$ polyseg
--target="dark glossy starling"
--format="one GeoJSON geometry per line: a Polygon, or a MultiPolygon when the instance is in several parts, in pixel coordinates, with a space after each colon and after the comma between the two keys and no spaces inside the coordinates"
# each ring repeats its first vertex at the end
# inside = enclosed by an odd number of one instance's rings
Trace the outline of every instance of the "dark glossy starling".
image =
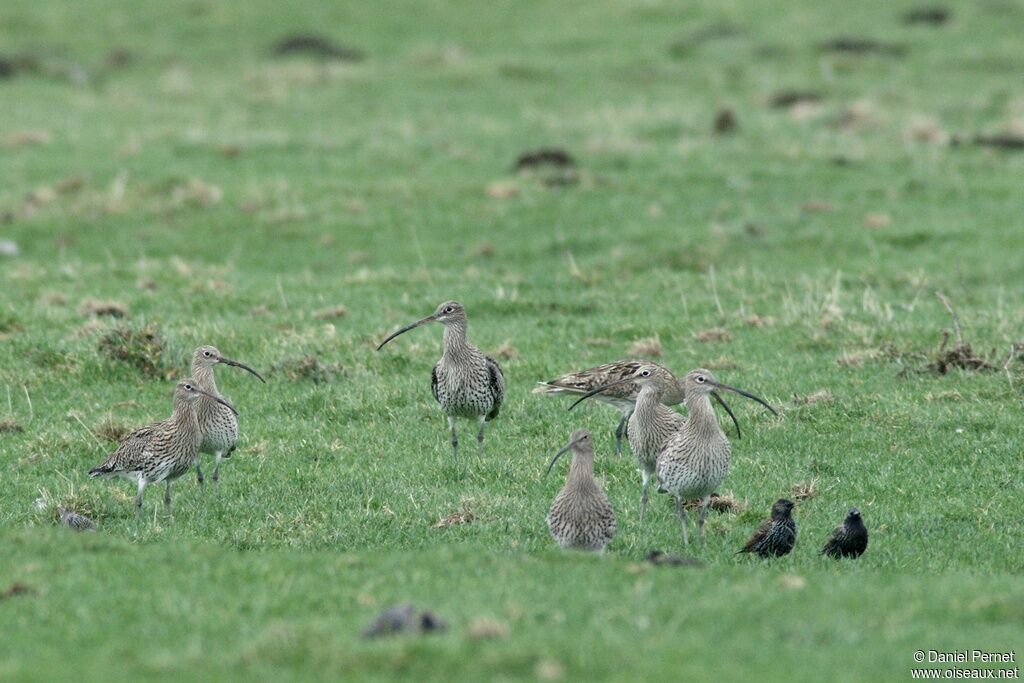
{"type": "Polygon", "coordinates": [[[865,552],[868,544],[868,531],[864,523],[858,508],[851,508],[843,523],[835,528],[822,550],[822,554],[838,559],[844,557],[857,558],[865,552]]]}
{"type": "Polygon", "coordinates": [[[403,633],[420,633],[443,632],[447,630],[447,625],[440,617],[428,610],[417,612],[415,605],[404,603],[390,607],[375,618],[362,634],[363,639],[370,639],[403,633]]]}
{"type": "Polygon", "coordinates": [[[755,553],[763,558],[784,556],[792,550],[797,540],[797,526],[795,521],[792,517],[793,502],[786,499],[779,499],[773,504],[770,518],[765,520],[739,553],[755,553]]]}

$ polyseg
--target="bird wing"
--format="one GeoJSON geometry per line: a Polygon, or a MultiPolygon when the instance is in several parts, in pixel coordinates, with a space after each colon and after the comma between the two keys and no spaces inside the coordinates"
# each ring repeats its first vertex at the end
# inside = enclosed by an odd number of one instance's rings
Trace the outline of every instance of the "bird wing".
{"type": "Polygon", "coordinates": [[[841,551],[841,544],[842,538],[845,534],[845,529],[844,525],[839,525],[834,530],[822,550],[822,554],[829,555],[839,554],[841,551]]]}
{"type": "Polygon", "coordinates": [[[502,370],[496,361],[489,356],[485,356],[485,362],[488,370],[489,380],[489,386],[492,398],[492,406],[491,410],[486,417],[487,422],[492,420],[498,416],[504,397],[505,391],[505,382],[502,370]]]}
{"type": "Polygon", "coordinates": [[[436,364],[432,370],[431,383],[431,389],[435,400],[439,402],[438,393],[438,367],[436,364]]]}
{"type": "Polygon", "coordinates": [[[746,545],[738,552],[743,553],[756,552],[759,546],[767,536],[772,527],[773,519],[766,519],[748,541],[746,545]]]}
{"type": "Polygon", "coordinates": [[[154,435],[164,423],[156,422],[139,428],[122,437],[115,451],[109,455],[100,465],[90,471],[90,475],[107,474],[128,469],[139,459],[154,435]]]}

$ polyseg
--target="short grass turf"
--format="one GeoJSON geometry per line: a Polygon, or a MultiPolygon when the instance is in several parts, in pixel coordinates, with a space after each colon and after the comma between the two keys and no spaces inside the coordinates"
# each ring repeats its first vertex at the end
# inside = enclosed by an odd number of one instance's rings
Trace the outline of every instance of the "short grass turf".
{"type": "Polygon", "coordinates": [[[0,677],[10,680],[208,679],[241,680],[636,680],[643,679],[906,680],[917,649],[1012,649],[1024,643],[1024,444],[1021,428],[1024,364],[1012,346],[1024,338],[1024,153],[973,145],[975,134],[1023,133],[1021,2],[952,3],[944,25],[905,24],[905,2],[348,3],[7,2],[0,9],[0,43],[14,73],[0,80],[0,238],[16,243],[19,254],[0,257],[0,542],[0,677]],[[535,383],[570,370],[656,350],[678,372],[702,365],[779,406],[777,419],[743,398],[732,401],[745,428],[724,486],[746,509],[710,517],[705,545],[689,548],[703,568],[650,567],[640,560],[652,548],[683,552],[671,504],[657,496],[642,527],[637,524],[639,480],[630,458],[613,455],[614,411],[530,394],[535,383]],[[130,483],[89,480],[86,472],[113,448],[112,433],[168,414],[171,384],[200,342],[259,368],[268,384],[224,367],[217,378],[241,412],[243,438],[217,489],[201,493],[191,476],[177,484],[175,519],[162,516],[160,488],[149,489],[143,524],[134,525],[130,483]],[[375,341],[451,297],[466,303],[472,340],[501,358],[509,394],[479,459],[468,423],[457,464],[428,385],[441,330],[422,328],[375,352],[375,341]],[[542,476],[550,455],[581,425],[598,435],[598,471],[618,512],[619,534],[603,559],[554,550],[543,519],[566,468],[542,476]],[[770,563],[734,555],[777,497],[793,495],[793,485],[814,487],[795,512],[802,534],[793,555],[770,563]],[[408,600],[448,621],[446,634],[363,642],[359,632],[383,607],[408,600]],[[826,561],[817,552],[849,506],[859,505],[872,532],[868,553],[857,562],[826,561]],[[285,35],[311,30],[365,54],[359,63],[274,57],[271,46],[285,35]],[[150,373],[101,351],[101,339],[119,327],[157,333],[164,346],[150,373]],[[994,369],[934,371],[958,338],[937,291],[947,296],[973,354],[994,369]],[[575,169],[515,173],[519,153],[551,145],[571,152],[575,169]],[[61,502],[93,516],[100,533],[79,536],[54,525],[61,502]],[[822,49],[840,36],[875,40],[882,49],[854,54],[822,49]],[[739,127],[717,135],[712,124],[720,108],[732,109],[739,127]],[[773,107],[785,90],[813,94],[815,100],[773,107]],[[124,308],[121,320],[93,313],[106,300],[124,308]],[[473,521],[435,529],[454,512],[473,521]]]}

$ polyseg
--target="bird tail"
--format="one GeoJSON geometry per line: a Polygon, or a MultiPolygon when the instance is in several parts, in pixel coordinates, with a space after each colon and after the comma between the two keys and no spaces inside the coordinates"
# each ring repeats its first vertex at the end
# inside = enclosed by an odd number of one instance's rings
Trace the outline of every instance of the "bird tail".
{"type": "Polygon", "coordinates": [[[566,391],[565,388],[546,382],[538,382],[532,393],[543,394],[562,393],[566,391]]]}

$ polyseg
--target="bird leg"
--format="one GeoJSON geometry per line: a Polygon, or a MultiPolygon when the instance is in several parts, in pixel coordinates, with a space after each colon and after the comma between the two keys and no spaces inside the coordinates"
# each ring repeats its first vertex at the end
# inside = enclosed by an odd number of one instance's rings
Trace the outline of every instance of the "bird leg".
{"type": "Polygon", "coordinates": [[[704,527],[706,513],[710,500],[710,494],[702,499],[699,510],[698,525],[699,537],[703,543],[704,527]]]}
{"type": "Polygon", "coordinates": [[[643,483],[643,488],[640,506],[639,521],[641,525],[644,519],[645,511],[649,498],[649,483],[650,475],[646,469],[641,468],[641,471],[643,483]]]}
{"type": "Polygon", "coordinates": [[[676,505],[677,511],[680,521],[684,546],[688,546],[687,514],[681,498],[676,496],[676,505]]]}
{"type": "Polygon", "coordinates": [[[205,492],[205,478],[203,473],[201,469],[201,465],[199,460],[197,457],[196,464],[197,481],[201,489],[205,492]]]}
{"type": "Polygon", "coordinates": [[[217,451],[215,454],[215,467],[212,475],[212,479],[215,484],[219,482],[219,468],[223,455],[223,451],[217,451]]]}
{"type": "Polygon", "coordinates": [[[172,507],[172,481],[168,480],[166,483],[166,488],[164,500],[165,504],[166,511],[168,516],[173,516],[172,507]]]}
{"type": "Polygon", "coordinates": [[[481,416],[478,418],[479,424],[479,428],[477,437],[479,454],[482,457],[484,453],[484,436],[486,416],[481,416]]]}
{"type": "Polygon", "coordinates": [[[618,424],[615,431],[616,445],[616,452],[619,457],[623,456],[622,441],[628,419],[628,415],[623,415],[618,424]]]}
{"type": "Polygon", "coordinates": [[[451,435],[451,443],[453,450],[453,454],[456,458],[458,454],[458,440],[456,428],[456,421],[454,417],[449,416],[448,419],[451,435]]]}
{"type": "Polygon", "coordinates": [[[135,499],[136,517],[137,522],[141,520],[141,516],[143,501],[143,496],[147,481],[141,477],[138,480],[138,488],[137,495],[135,499]]]}

